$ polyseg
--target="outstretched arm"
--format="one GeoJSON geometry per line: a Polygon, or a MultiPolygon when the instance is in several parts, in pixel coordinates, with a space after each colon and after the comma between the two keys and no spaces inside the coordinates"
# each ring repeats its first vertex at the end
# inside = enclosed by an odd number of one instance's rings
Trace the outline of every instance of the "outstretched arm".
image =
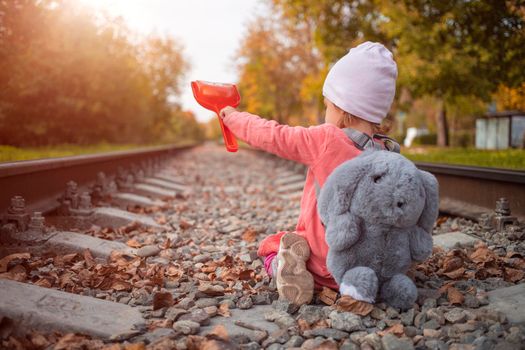
{"type": "Polygon", "coordinates": [[[297,126],[293,127],[286,125],[281,125],[273,120],[267,120],[246,112],[239,112],[232,109],[226,110],[226,113],[222,112],[223,121],[230,130],[240,139],[255,147],[277,155],[281,157],[308,165],[312,165],[326,149],[326,143],[328,133],[331,129],[325,125],[306,128],[297,126]]]}
{"type": "Polygon", "coordinates": [[[420,227],[416,225],[409,233],[409,239],[410,251],[412,260],[418,262],[422,262],[430,256],[432,252],[433,241],[431,232],[428,232],[420,227]]]}
{"type": "Polygon", "coordinates": [[[360,227],[356,217],[348,213],[344,213],[344,214],[332,216],[326,227],[326,233],[325,238],[329,248],[338,251],[349,249],[357,242],[361,234],[360,227]]]}

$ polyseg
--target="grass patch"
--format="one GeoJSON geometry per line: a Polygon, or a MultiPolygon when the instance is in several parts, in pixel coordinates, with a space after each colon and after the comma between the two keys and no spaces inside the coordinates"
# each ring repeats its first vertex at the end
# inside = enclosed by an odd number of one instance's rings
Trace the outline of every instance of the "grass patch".
{"type": "MultiPolygon", "coordinates": [[[[65,145],[29,148],[20,148],[7,145],[0,145],[0,163],[7,162],[52,158],[89,154],[103,153],[108,152],[130,150],[140,148],[162,146],[160,145],[147,145],[125,144],[109,144],[104,143],[86,146],[63,144],[65,145]]],[[[181,146],[189,144],[189,142],[181,143],[181,146]]]]}
{"type": "Polygon", "coordinates": [[[446,148],[446,149],[434,147],[416,147],[418,148],[402,149],[402,154],[413,161],[418,162],[425,162],[451,164],[487,167],[511,169],[516,170],[525,170],[525,150],[516,149],[500,150],[486,150],[458,148],[446,148]]]}

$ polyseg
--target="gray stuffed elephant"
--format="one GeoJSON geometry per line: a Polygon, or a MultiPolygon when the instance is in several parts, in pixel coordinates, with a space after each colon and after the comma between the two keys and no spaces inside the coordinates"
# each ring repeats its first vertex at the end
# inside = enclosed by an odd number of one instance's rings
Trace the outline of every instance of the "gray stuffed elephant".
{"type": "Polygon", "coordinates": [[[429,173],[418,169],[413,163],[397,153],[385,151],[365,151],[361,155],[338,166],[328,178],[321,191],[318,200],[318,210],[322,221],[326,228],[326,241],[329,247],[327,258],[327,267],[340,287],[341,295],[349,295],[356,299],[374,303],[378,292],[381,300],[394,307],[404,309],[411,308],[417,297],[417,287],[405,274],[413,261],[420,262],[430,256],[432,249],[432,228],[438,214],[438,184],[436,178],[429,173]]]}

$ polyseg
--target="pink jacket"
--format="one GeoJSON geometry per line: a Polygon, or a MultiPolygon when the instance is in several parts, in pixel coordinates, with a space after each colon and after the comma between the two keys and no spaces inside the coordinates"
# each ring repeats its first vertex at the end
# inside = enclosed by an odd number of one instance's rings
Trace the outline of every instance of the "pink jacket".
{"type": "MultiPolygon", "coordinates": [[[[233,112],[223,120],[236,137],[255,147],[287,159],[302,163],[309,167],[301,201],[301,210],[296,229],[297,233],[305,237],[311,249],[311,256],[306,266],[313,275],[317,285],[337,288],[337,285],[328,271],[326,265],[326,259],[328,248],[325,238],[325,231],[318,215],[314,181],[314,177],[322,187],[330,173],[341,163],[355,157],[361,152],[352,142],[341,129],[331,124],[325,124],[309,127],[293,127],[279,124],[275,121],[264,119],[246,112],[233,112]]],[[[278,250],[280,235],[271,235],[261,242],[258,252],[259,256],[265,256],[278,250]]]]}

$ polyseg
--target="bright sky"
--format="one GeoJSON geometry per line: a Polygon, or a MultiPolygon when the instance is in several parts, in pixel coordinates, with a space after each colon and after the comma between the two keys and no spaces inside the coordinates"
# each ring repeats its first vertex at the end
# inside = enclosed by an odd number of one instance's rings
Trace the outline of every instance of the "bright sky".
{"type": "Polygon", "coordinates": [[[139,33],[148,34],[152,32],[160,34],[168,34],[178,39],[185,46],[185,54],[191,65],[191,70],[187,75],[186,89],[182,97],[183,108],[193,111],[199,121],[207,121],[214,115],[198,105],[193,98],[189,82],[193,80],[201,80],[221,82],[237,82],[237,73],[233,63],[235,53],[246,30],[247,24],[258,14],[265,9],[264,4],[259,0],[85,0],[80,1],[92,8],[103,10],[113,16],[121,16],[130,28],[139,33]]]}

